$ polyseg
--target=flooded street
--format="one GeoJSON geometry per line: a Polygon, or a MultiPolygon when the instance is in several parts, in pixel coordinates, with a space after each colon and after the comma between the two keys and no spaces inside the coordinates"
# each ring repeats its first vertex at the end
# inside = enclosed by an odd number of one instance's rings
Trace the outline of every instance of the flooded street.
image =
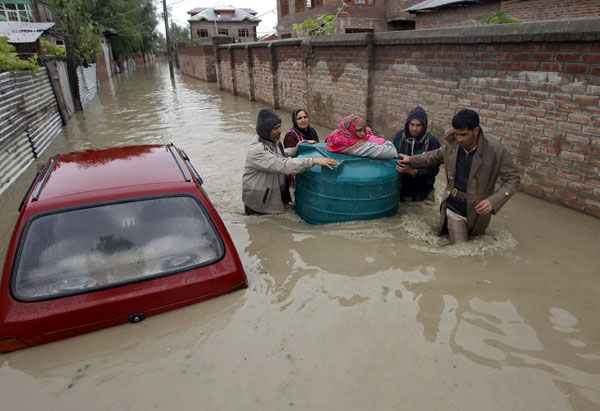
{"type": "MultiPolygon", "coordinates": [[[[244,216],[240,186],[246,149],[255,132],[256,115],[264,105],[218,90],[217,85],[178,75],[172,85],[166,63],[153,67],[122,74],[100,85],[100,93],[83,112],[78,112],[44,154],[43,161],[57,153],[109,146],[172,142],[186,151],[204,181],[204,187],[229,230],[248,276],[249,289],[149,318],[136,325],[129,324],[0,356],[0,409],[89,409],[280,410],[284,409],[359,410],[600,410],[600,219],[517,193],[493,220],[486,236],[452,247],[432,233],[438,218],[437,204],[401,205],[398,215],[386,219],[319,226],[308,225],[291,210],[280,216],[244,216]]],[[[0,250],[4,257],[21,199],[42,161],[33,164],[0,198],[2,221],[0,250]]],[[[291,127],[290,113],[279,110],[285,131],[291,127]]],[[[332,130],[316,127],[322,141],[332,130]]]]}

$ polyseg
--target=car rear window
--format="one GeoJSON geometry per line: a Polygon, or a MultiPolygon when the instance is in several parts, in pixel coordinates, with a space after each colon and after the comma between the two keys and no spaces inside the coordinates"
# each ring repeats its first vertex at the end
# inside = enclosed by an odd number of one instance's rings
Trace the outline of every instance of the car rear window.
{"type": "Polygon", "coordinates": [[[30,223],[20,245],[19,256],[13,278],[13,291],[17,299],[28,301],[60,297],[143,280],[176,273],[212,263],[224,255],[223,242],[200,202],[190,196],[148,199],[130,202],[99,205],[94,207],[61,212],[35,218],[30,223]]]}

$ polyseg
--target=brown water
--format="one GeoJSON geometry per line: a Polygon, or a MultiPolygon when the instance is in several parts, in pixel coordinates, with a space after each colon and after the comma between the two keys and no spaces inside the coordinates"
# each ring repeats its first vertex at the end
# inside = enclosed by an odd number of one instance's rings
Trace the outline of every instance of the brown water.
{"type": "MultiPolygon", "coordinates": [[[[254,134],[254,121],[262,105],[218,90],[215,85],[178,75],[172,85],[165,64],[121,75],[101,85],[100,96],[69,123],[44,155],[90,148],[143,143],[174,143],[186,150],[205,182],[204,187],[227,225],[249,277],[249,289],[150,318],[139,324],[121,326],[0,356],[0,409],[139,409],[240,410],[251,409],[396,410],[600,410],[600,220],[518,193],[493,220],[488,235],[460,246],[447,246],[447,241],[431,234],[438,217],[436,204],[403,206],[395,218],[320,226],[307,225],[291,211],[278,217],[243,216],[241,202],[241,177],[247,144],[254,134]]],[[[40,164],[34,165],[0,197],[2,241],[0,250],[4,256],[20,200],[40,164]]],[[[291,126],[290,113],[281,112],[284,130],[291,126]]],[[[316,127],[322,139],[330,130],[316,127]]]]}

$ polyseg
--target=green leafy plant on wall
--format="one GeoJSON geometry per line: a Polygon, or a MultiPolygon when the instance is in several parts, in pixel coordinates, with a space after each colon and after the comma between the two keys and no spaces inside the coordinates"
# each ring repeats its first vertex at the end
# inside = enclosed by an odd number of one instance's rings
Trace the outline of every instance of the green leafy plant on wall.
{"type": "Polygon", "coordinates": [[[342,0],[340,7],[338,7],[335,15],[319,15],[313,19],[309,17],[305,19],[303,23],[293,24],[294,30],[297,37],[310,36],[317,36],[328,35],[336,32],[335,25],[335,21],[340,14],[349,6],[342,0]]]}
{"type": "Polygon", "coordinates": [[[504,16],[504,11],[500,11],[487,17],[480,21],[472,20],[475,25],[490,25],[505,24],[509,24],[522,23],[520,20],[506,16],[504,16]]]}
{"type": "Polygon", "coordinates": [[[38,71],[39,67],[37,63],[37,55],[26,60],[23,60],[18,57],[15,47],[8,43],[8,37],[0,37],[0,72],[5,71],[27,71],[34,73],[38,71]]]}
{"type": "Polygon", "coordinates": [[[63,57],[66,56],[66,52],[64,48],[59,46],[55,45],[49,41],[42,37],[40,41],[42,52],[45,55],[59,56],[63,57]]]}

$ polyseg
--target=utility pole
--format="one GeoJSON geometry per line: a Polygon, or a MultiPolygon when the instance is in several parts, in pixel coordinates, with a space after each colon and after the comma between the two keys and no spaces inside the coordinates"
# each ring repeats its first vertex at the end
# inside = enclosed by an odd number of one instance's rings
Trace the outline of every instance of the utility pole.
{"type": "Polygon", "coordinates": [[[168,15],[166,3],[166,0],[163,0],[163,8],[165,27],[165,32],[167,47],[167,53],[169,65],[170,75],[171,78],[174,79],[173,60],[172,54],[170,34],[168,22],[168,15]]]}

